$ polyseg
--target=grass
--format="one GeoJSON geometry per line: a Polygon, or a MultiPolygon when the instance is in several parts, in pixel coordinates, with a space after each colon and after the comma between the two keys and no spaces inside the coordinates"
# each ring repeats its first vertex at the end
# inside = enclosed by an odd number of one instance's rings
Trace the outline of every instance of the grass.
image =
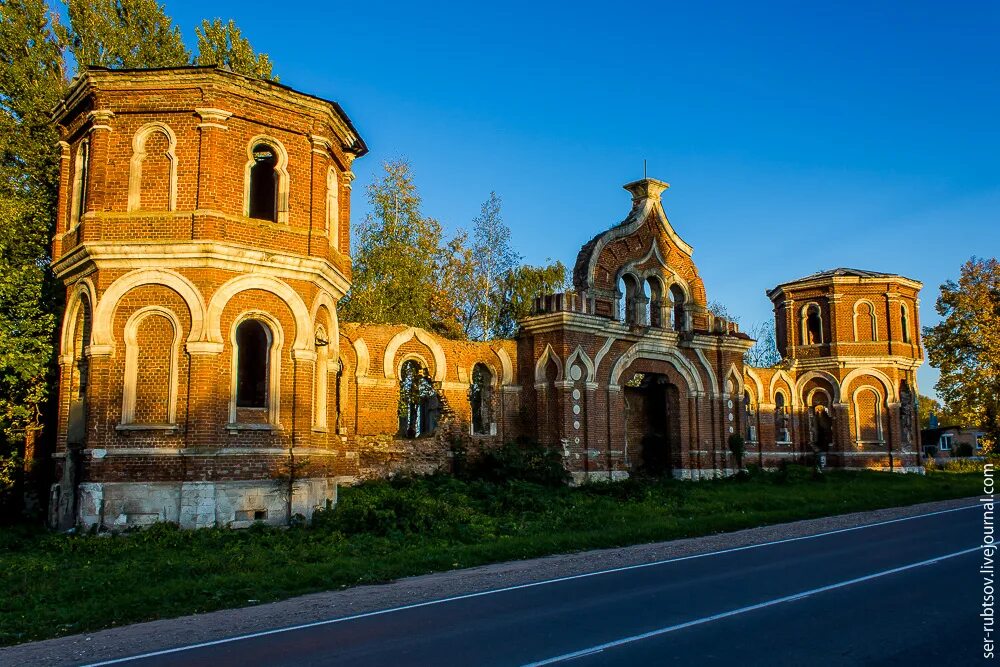
{"type": "Polygon", "coordinates": [[[411,575],[562,552],[618,546],[708,534],[800,519],[975,495],[981,491],[981,474],[933,473],[923,476],[862,472],[829,472],[815,479],[809,470],[792,467],[782,473],[758,473],[747,478],[697,482],[642,480],[587,485],[575,489],[546,487],[524,482],[502,484],[462,481],[444,476],[371,483],[342,491],[338,507],[318,514],[313,526],[280,529],[258,526],[242,531],[219,529],[181,531],[167,524],[124,535],[60,535],[25,526],[0,529],[0,646],[142,621],[272,601],[311,592],[389,580],[411,575]]]}

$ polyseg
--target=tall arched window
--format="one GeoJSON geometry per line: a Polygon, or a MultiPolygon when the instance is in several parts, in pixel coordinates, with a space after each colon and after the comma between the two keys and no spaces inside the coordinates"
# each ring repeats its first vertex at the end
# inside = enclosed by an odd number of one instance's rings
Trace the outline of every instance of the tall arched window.
{"type": "Polygon", "coordinates": [[[328,170],[327,178],[326,221],[326,229],[330,244],[335,248],[339,248],[339,199],[338,195],[339,185],[339,177],[336,168],[332,167],[328,170]]]}
{"type": "Polygon", "coordinates": [[[673,305],[673,328],[677,331],[687,331],[687,326],[685,305],[686,303],[686,297],[682,288],[678,284],[673,284],[670,289],[671,300],[673,305]]]}
{"type": "Polygon", "coordinates": [[[903,342],[908,343],[912,342],[911,341],[909,319],[907,306],[904,304],[900,304],[900,310],[902,338],[903,342]]]}
{"type": "Polygon", "coordinates": [[[469,392],[469,397],[472,415],[472,433],[476,435],[493,435],[492,400],[492,393],[493,375],[487,366],[478,362],[473,368],[472,381],[469,392]]]}
{"type": "Polygon", "coordinates": [[[139,129],[133,138],[133,153],[130,163],[128,201],[128,211],[145,210],[163,210],[172,211],[176,210],[177,182],[176,138],[170,127],[162,123],[150,123],[139,129]]]}
{"type": "Polygon", "coordinates": [[[178,364],[180,335],[180,322],[171,310],[157,306],[147,306],[136,311],[128,320],[125,327],[125,365],[121,425],[171,425],[176,423],[176,410],[179,376],[178,364]]]}
{"type": "Polygon", "coordinates": [[[815,303],[810,303],[803,307],[802,312],[802,339],[804,345],[818,345],[824,342],[823,332],[822,315],[819,305],[815,303]]]}
{"type": "Polygon", "coordinates": [[[854,327],[855,341],[862,342],[871,342],[878,341],[878,333],[876,313],[874,305],[870,302],[866,300],[859,300],[854,307],[854,327]]]}
{"type": "Polygon", "coordinates": [[[658,278],[651,277],[647,280],[649,297],[649,314],[648,325],[654,327],[663,327],[663,289],[662,284],[658,278]]]}
{"type": "Polygon", "coordinates": [[[74,166],[74,172],[72,198],[69,222],[71,229],[79,224],[86,210],[87,202],[86,203],[89,175],[89,139],[83,139],[78,146],[74,166]]]}
{"type": "Polygon", "coordinates": [[[237,376],[236,401],[236,408],[264,408],[268,406],[269,365],[270,349],[272,341],[271,333],[263,323],[254,319],[247,319],[240,323],[236,331],[237,376]]]}
{"type": "Polygon", "coordinates": [[[250,169],[249,217],[263,220],[276,221],[278,191],[277,156],[275,149],[267,144],[261,143],[253,147],[253,158],[254,162],[250,169]]]}
{"type": "Polygon", "coordinates": [[[314,383],[313,426],[320,429],[327,427],[328,379],[329,347],[330,343],[324,327],[320,326],[315,329],[314,338],[317,356],[315,362],[314,383]]]}
{"type": "Polygon", "coordinates": [[[433,385],[429,372],[424,364],[415,359],[406,359],[400,369],[399,435],[405,438],[417,438],[434,434],[441,410],[441,401],[433,385]]]}
{"type": "Polygon", "coordinates": [[[879,445],[883,443],[882,412],[882,400],[880,395],[873,387],[864,386],[857,389],[854,394],[855,430],[855,438],[858,445],[870,444],[879,445]]]}
{"type": "Polygon", "coordinates": [[[743,400],[744,413],[745,437],[746,441],[752,443],[757,443],[756,413],[756,409],[749,392],[745,390],[743,400]]]}
{"type": "Polygon", "coordinates": [[[626,273],[621,276],[619,284],[620,297],[624,304],[622,315],[622,321],[629,326],[640,324],[639,319],[638,305],[641,293],[639,282],[633,275],[626,273]]]}
{"type": "Polygon", "coordinates": [[[775,394],[775,414],[774,419],[775,427],[776,441],[780,443],[788,443],[791,441],[790,434],[790,430],[788,426],[788,419],[785,395],[780,391],[775,394]]]}

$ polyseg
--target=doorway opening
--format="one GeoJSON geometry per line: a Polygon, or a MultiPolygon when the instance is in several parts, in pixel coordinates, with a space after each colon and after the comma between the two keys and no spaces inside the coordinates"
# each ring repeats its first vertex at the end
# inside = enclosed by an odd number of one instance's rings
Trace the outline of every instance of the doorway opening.
{"type": "Polygon", "coordinates": [[[624,395],[626,406],[626,443],[632,468],[636,472],[656,476],[671,475],[675,467],[680,467],[680,400],[678,388],[664,375],[653,373],[636,373],[624,385],[624,395]]]}

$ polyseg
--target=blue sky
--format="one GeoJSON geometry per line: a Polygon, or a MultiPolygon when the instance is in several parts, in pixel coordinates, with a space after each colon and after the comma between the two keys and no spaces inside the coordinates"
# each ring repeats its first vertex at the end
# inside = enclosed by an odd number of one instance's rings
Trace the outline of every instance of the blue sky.
{"type": "MultiPolygon", "coordinates": [[[[937,290],[971,255],[996,256],[1000,247],[1000,4],[991,2],[719,3],[469,3],[191,2],[168,0],[165,6],[192,46],[200,18],[234,18],[257,49],[269,53],[283,83],[342,103],[372,150],[355,164],[355,218],[365,215],[364,187],[389,157],[405,156],[412,162],[426,213],[451,228],[468,224],[492,189],[500,194],[516,248],[531,264],[557,258],[570,266],[584,241],[626,215],[630,200],[621,185],[641,176],[644,158],[650,175],[673,184],[663,203],[677,232],[692,246],[710,298],[724,303],[748,327],[772,312],[764,289],[818,270],[844,266],[899,273],[924,282],[921,323],[933,324],[937,290]]],[[[919,375],[921,392],[932,394],[936,373],[925,364],[919,375]]]]}

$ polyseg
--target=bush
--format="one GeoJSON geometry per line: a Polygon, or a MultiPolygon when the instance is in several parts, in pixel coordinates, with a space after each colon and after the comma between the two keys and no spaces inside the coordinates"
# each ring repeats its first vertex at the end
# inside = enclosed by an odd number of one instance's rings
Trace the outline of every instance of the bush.
{"type": "Polygon", "coordinates": [[[563,486],[569,482],[570,477],[564,466],[562,454],[558,449],[533,442],[509,442],[497,448],[484,450],[469,466],[464,478],[472,480],[479,480],[496,484],[503,484],[516,480],[552,487],[563,486]]]}

